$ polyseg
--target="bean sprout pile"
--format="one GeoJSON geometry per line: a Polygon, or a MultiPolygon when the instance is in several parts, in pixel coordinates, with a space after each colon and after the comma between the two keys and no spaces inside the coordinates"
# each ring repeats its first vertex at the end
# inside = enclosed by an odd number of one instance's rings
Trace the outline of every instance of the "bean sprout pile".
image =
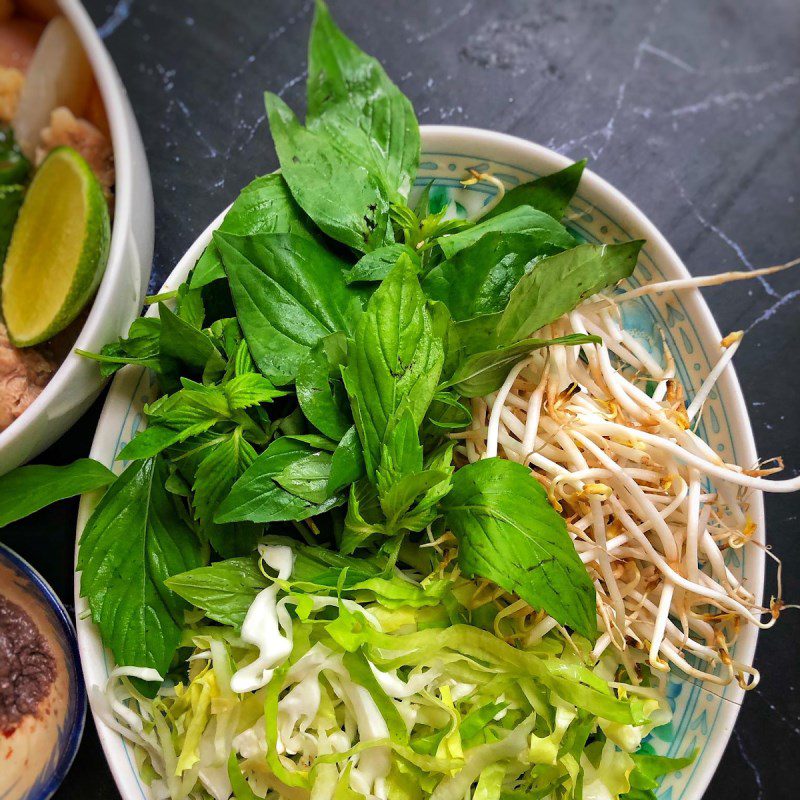
{"type": "MultiPolygon", "coordinates": [[[[726,550],[763,546],[763,537],[750,514],[753,492],[797,490],[799,480],[771,481],[764,477],[782,468],[780,460],[747,468],[726,463],[696,432],[704,403],[741,343],[742,332],[732,333],[720,342],[721,356],[687,407],[667,342],[663,342],[663,365],[622,325],[620,307],[626,300],[646,294],[748,278],[792,265],[775,268],[654,284],[612,296],[596,297],[551,325],[541,335],[556,337],[573,333],[596,334],[603,344],[552,347],[517,363],[498,392],[472,401],[473,422],[469,430],[455,434],[460,455],[469,462],[497,455],[526,464],[546,489],[552,504],[563,514],[577,550],[596,586],[599,637],[593,652],[598,658],[609,646],[616,650],[632,681],[637,681],[637,664],[646,659],[652,669],[666,673],[673,667],[694,678],[725,686],[735,679],[743,689],[758,684],[759,671],[732,656],[732,647],[744,625],[771,628],[783,607],[778,571],[778,596],[763,607],[755,587],[747,587],[726,564],[726,550]]],[[[541,635],[557,625],[551,617],[540,620],[531,635],[541,635]]]]}

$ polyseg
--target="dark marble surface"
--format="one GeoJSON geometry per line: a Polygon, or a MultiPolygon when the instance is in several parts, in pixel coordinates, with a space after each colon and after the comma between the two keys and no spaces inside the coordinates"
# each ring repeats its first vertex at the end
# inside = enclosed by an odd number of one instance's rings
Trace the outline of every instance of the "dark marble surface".
{"type": "MultiPolygon", "coordinates": [[[[365,49],[381,57],[388,70],[413,101],[422,122],[464,124],[506,131],[547,145],[574,158],[589,156],[590,166],[634,200],[667,236],[694,274],[772,265],[800,255],[800,133],[800,4],[795,0],[694,0],[602,2],[583,0],[434,0],[330,0],[337,20],[365,49]]],[[[88,0],[89,7],[128,88],[148,152],[155,193],[157,227],[153,285],[157,287],[195,237],[249,179],[276,166],[260,100],[263,88],[276,90],[294,107],[302,106],[306,40],[311,11],[310,2],[177,0],[162,2],[88,0]]],[[[786,455],[789,475],[800,468],[800,357],[800,272],[706,291],[721,330],[747,329],[748,335],[735,360],[749,406],[760,453],[786,455]]],[[[706,795],[710,800],[778,800],[795,797],[800,743],[800,615],[789,611],[777,629],[762,635],[756,660],[764,676],[760,686],[749,694],[720,768],[706,795]]],[[[37,565],[67,602],[71,602],[75,502],[65,502],[5,531],[3,538],[37,565]]],[[[789,601],[800,599],[800,545],[797,535],[800,500],[783,494],[767,498],[768,538],[785,563],[784,592],[789,601]]],[[[78,759],[57,797],[87,800],[117,796],[90,722],[78,759]]],[[[99,403],[42,461],[65,462],[87,453],[100,407],[99,403]]]]}

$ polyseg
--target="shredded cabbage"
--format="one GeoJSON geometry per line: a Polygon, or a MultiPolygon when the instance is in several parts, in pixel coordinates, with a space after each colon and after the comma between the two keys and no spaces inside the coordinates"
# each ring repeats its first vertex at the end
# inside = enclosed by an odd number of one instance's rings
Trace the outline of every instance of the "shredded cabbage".
{"type": "Polygon", "coordinates": [[[553,632],[533,641],[522,624],[482,597],[479,586],[456,574],[422,579],[408,570],[338,589],[291,582],[295,555],[288,544],[265,544],[259,549],[264,574],[275,577],[254,598],[240,631],[203,620],[189,625],[184,640],[194,648],[179,681],[165,683],[154,700],[140,694],[131,678],[155,678],[134,669],[116,670],[95,700],[101,718],[135,745],[142,770],[156,798],[345,800],[511,800],[518,797],[616,800],[629,791],[636,764],[632,757],[647,732],[668,719],[666,703],[611,679],[622,673],[607,657],[602,663],[589,662],[587,643],[553,632]]]}

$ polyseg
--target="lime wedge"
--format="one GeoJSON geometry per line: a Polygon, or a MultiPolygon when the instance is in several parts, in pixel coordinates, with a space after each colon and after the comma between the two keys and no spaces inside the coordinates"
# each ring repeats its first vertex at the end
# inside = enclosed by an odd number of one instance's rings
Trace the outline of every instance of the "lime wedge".
{"type": "Polygon", "coordinates": [[[26,195],[14,228],[3,270],[2,283],[2,313],[11,342],[20,348],[44,342],[66,327],[88,302],[98,285],[106,263],[110,238],[110,225],[108,209],[101,187],[85,160],[71,147],[58,147],[51,152],[36,172],[26,195]]]}

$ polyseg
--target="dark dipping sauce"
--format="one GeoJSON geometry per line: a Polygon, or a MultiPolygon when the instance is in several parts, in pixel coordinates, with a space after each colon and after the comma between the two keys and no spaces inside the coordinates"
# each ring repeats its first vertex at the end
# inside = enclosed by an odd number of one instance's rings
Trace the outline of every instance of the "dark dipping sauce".
{"type": "Polygon", "coordinates": [[[9,737],[26,716],[35,715],[41,702],[47,697],[56,675],[56,663],[49,645],[27,612],[0,593],[0,734],[9,737]]]}

